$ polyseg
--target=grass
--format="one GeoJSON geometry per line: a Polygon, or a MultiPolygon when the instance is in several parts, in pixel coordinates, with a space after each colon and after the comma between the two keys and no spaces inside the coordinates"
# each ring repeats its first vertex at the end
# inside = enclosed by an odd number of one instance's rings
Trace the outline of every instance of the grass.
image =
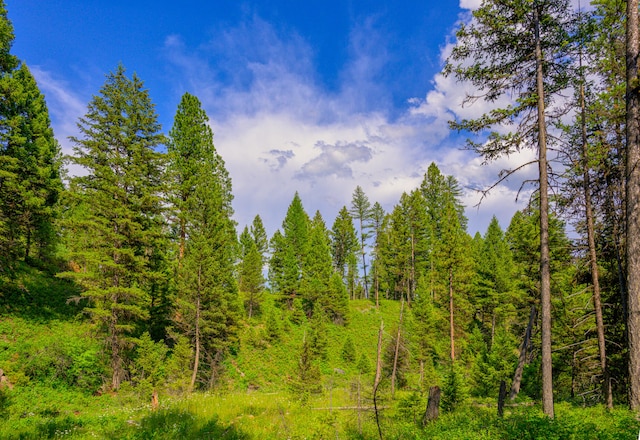
{"type": "MultiPolygon", "coordinates": [[[[225,373],[215,393],[198,393],[185,397],[161,393],[159,409],[151,411],[148,396],[138,396],[136,390],[124,387],[116,394],[93,395],[106,376],[101,358],[101,341],[92,334],[91,327],[79,317],[80,306],[65,301],[78,293],[65,280],[53,279],[37,269],[23,266],[14,279],[0,281],[0,366],[15,385],[14,390],[0,389],[0,439],[283,439],[378,439],[378,430],[372,409],[372,386],[378,328],[382,320],[385,326],[385,341],[389,341],[399,316],[399,303],[383,300],[379,309],[367,300],[350,301],[350,323],[345,327],[326,325],[328,344],[326,358],[317,361],[322,375],[322,394],[297,395],[291,384],[295,379],[302,340],[310,331],[309,323],[291,324],[268,296],[263,305],[263,316],[250,319],[241,330],[239,351],[225,361],[225,373]],[[369,372],[361,372],[357,361],[346,361],[340,356],[346,338],[353,340],[356,360],[364,356],[370,367],[369,372]],[[279,340],[269,340],[265,317],[274,313],[281,326],[279,340]]],[[[380,397],[380,427],[386,439],[530,439],[617,440],[638,438],[640,424],[633,414],[623,409],[608,412],[600,406],[584,408],[558,402],[555,421],[545,418],[537,406],[511,407],[502,419],[496,417],[495,400],[484,399],[481,406],[468,401],[453,413],[442,413],[440,419],[423,427],[421,421],[427,398],[419,391],[418,374],[409,375],[408,388],[397,392],[394,400],[390,400],[388,383],[384,383],[380,397]]]]}
{"type": "MultiPolygon", "coordinates": [[[[65,391],[63,404],[49,392],[39,388],[28,395],[18,397],[20,407],[28,401],[35,402],[31,412],[9,417],[0,424],[0,439],[16,439],[64,438],[77,439],[308,439],[378,439],[377,427],[371,410],[339,409],[354,405],[347,391],[339,390],[312,397],[304,404],[288,393],[199,393],[180,399],[163,398],[159,409],[153,412],[148,405],[123,404],[119,396],[85,397],[65,391]],[[36,395],[44,398],[33,400],[36,395]]],[[[392,403],[388,401],[381,415],[383,438],[404,439],[450,439],[585,440],[612,440],[637,439],[640,423],[629,411],[621,409],[608,412],[601,406],[587,408],[575,407],[565,403],[556,404],[556,420],[551,420],[543,416],[539,407],[521,407],[509,409],[502,420],[496,417],[494,408],[467,405],[452,413],[442,414],[438,420],[422,427],[399,409],[401,398],[392,403]]]]}

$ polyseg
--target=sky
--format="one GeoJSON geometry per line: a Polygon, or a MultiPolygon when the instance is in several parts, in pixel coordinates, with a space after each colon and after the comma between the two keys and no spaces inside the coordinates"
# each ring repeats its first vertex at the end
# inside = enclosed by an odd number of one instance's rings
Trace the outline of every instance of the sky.
{"type": "Polygon", "coordinates": [[[449,119],[478,116],[484,109],[482,105],[460,106],[468,87],[439,73],[455,39],[455,30],[480,0],[407,1],[359,0],[292,1],[192,0],[173,1],[157,0],[4,0],[16,34],[12,52],[29,66],[46,98],[55,134],[65,154],[73,153],[69,137],[77,134],[76,121],[86,113],[87,105],[119,63],[142,79],[154,103],[165,134],[170,130],[180,98],[186,91],[198,97],[209,117],[217,150],[224,160],[233,184],[235,218],[241,231],[259,213],[270,236],[279,227],[297,190],[310,217],[319,209],[329,229],[343,205],[349,207],[356,186],[361,186],[372,203],[379,202],[388,213],[405,193],[418,187],[429,165],[434,161],[443,174],[455,176],[463,188],[470,234],[484,233],[494,214],[505,230],[514,212],[528,201],[527,193],[517,195],[522,180],[536,176],[533,168],[497,187],[480,204],[480,190],[494,183],[500,170],[533,157],[532,150],[484,166],[480,157],[465,149],[465,137],[448,129],[449,119]]]}

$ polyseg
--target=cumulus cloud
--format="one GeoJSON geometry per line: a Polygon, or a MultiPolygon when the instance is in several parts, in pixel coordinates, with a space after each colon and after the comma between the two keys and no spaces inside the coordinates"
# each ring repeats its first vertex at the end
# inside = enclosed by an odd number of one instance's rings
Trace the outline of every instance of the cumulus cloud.
{"type": "MultiPolygon", "coordinates": [[[[163,54],[175,101],[186,91],[198,96],[211,119],[215,145],[225,162],[233,182],[235,217],[241,228],[257,214],[261,216],[270,235],[278,228],[296,191],[300,194],[306,210],[312,215],[318,209],[330,226],[342,206],[349,206],[354,188],[359,184],[372,202],[380,202],[388,212],[403,194],[417,187],[431,162],[436,162],[443,173],[456,176],[466,190],[464,202],[468,207],[471,232],[485,229],[495,212],[504,224],[518,206],[513,203],[519,184],[508,181],[490,194],[477,209],[472,207],[480,200],[476,189],[487,186],[509,160],[483,167],[479,158],[462,148],[464,141],[450,133],[447,122],[454,117],[478,115],[482,108],[461,108],[460,104],[467,90],[451,78],[436,75],[424,97],[411,100],[399,116],[390,117],[385,108],[389,97],[378,79],[387,65],[388,56],[382,36],[377,34],[375,20],[367,19],[355,24],[350,36],[349,59],[344,66],[337,87],[327,89],[317,77],[313,49],[300,36],[288,29],[279,29],[257,17],[252,17],[238,25],[222,30],[197,47],[187,45],[179,35],[168,35],[164,41],[163,54]]],[[[45,90],[55,121],[57,136],[74,134],[75,120],[84,113],[84,106],[68,85],[53,79],[42,70],[36,76],[45,90]]],[[[443,54],[452,46],[443,46],[443,54]]]]}
{"type": "Polygon", "coordinates": [[[349,179],[353,178],[353,171],[350,164],[353,162],[367,162],[372,159],[373,154],[372,149],[361,142],[349,143],[343,143],[339,142],[333,146],[322,141],[318,141],[315,146],[321,153],[303,165],[300,171],[295,176],[302,180],[312,180],[333,175],[339,178],[344,178],[349,179]]]}

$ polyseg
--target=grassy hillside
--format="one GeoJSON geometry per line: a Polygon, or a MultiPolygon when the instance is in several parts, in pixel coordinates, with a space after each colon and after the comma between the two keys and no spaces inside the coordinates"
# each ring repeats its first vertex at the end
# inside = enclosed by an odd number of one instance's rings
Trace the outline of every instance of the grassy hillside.
{"type": "MultiPolygon", "coordinates": [[[[351,301],[349,323],[344,327],[325,322],[326,352],[314,361],[320,373],[317,392],[306,394],[299,389],[299,365],[303,340],[313,337],[315,323],[299,316],[293,317],[275,306],[271,297],[265,298],[260,315],[244,321],[238,344],[225,363],[214,391],[186,396],[170,388],[161,388],[159,409],[152,410],[148,393],[140,388],[125,386],[117,393],[99,392],[106,375],[101,342],[81,314],[81,304],[67,300],[79,294],[71,284],[29,266],[20,266],[14,278],[3,278],[0,291],[0,367],[13,386],[0,389],[0,439],[53,438],[198,439],[204,438],[243,439],[380,438],[371,398],[379,323],[384,322],[384,341],[387,346],[395,333],[400,310],[397,302],[383,301],[379,310],[367,300],[351,301]],[[353,348],[344,354],[345,343],[350,340],[353,348]]],[[[384,381],[378,397],[380,429],[385,438],[504,439],[597,439],[636,438],[640,424],[626,409],[608,413],[601,408],[576,408],[566,404],[557,405],[557,419],[553,421],[544,418],[536,406],[520,406],[507,409],[505,418],[497,419],[494,401],[468,402],[453,413],[443,413],[439,420],[423,428],[420,422],[426,405],[426,396],[420,392],[415,361],[410,363],[406,386],[391,399],[388,378],[384,381]]],[[[404,348],[411,361],[411,347],[404,348]]]]}

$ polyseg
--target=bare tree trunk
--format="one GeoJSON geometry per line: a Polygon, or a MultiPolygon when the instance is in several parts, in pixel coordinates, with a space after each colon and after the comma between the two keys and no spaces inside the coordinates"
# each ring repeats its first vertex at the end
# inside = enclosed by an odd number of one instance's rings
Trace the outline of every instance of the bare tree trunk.
{"type": "Polygon", "coordinates": [[[539,5],[534,2],[536,76],[537,80],[538,112],[539,186],[540,210],[540,283],[542,331],[542,401],[544,414],[551,418],[554,418],[551,336],[551,297],[550,274],[549,227],[548,211],[549,213],[548,188],[547,157],[546,123],[545,118],[545,95],[543,77],[543,58],[540,38],[539,5]]]}
{"type": "Polygon", "coordinates": [[[529,322],[526,329],[522,345],[521,346],[517,367],[515,371],[509,396],[510,400],[514,400],[517,396],[519,392],[521,384],[523,371],[527,356],[528,347],[530,343],[532,330],[536,315],[536,309],[534,305],[532,305],[530,315],[529,322]]]}
{"type": "Polygon", "coordinates": [[[376,373],[374,381],[374,391],[380,382],[381,378],[381,360],[382,340],[384,325],[382,319],[381,321],[378,337],[377,353],[376,368],[376,373]]]}
{"type": "Polygon", "coordinates": [[[400,314],[394,352],[394,357],[392,373],[391,380],[391,394],[393,400],[395,396],[395,386],[399,353],[401,330],[403,315],[404,303],[404,299],[403,297],[401,304],[400,314]]]}
{"type": "Polygon", "coordinates": [[[638,119],[640,115],[640,92],[638,80],[638,58],[640,54],[638,24],[638,0],[628,0],[626,12],[627,17],[626,36],[626,148],[626,200],[627,234],[626,246],[627,268],[628,315],[627,331],[629,342],[629,399],[631,410],[640,411],[640,167],[640,124],[638,119]]]}
{"type": "MultiPolygon", "coordinates": [[[[584,85],[581,81],[580,88],[581,120],[582,154],[583,170],[583,186],[585,202],[585,214],[587,226],[587,234],[593,290],[593,299],[596,322],[597,335],[601,370],[603,379],[603,394],[606,406],[609,410],[613,408],[613,401],[610,380],[606,360],[606,353],[604,327],[601,300],[601,293],[599,281],[599,273],[595,241],[594,222],[591,195],[589,167],[589,156],[587,140],[586,115],[586,110],[584,92],[584,85]]],[[[582,58],[579,63],[582,64],[582,58]]]]}
{"type": "Polygon", "coordinates": [[[375,416],[377,426],[380,440],[383,438],[380,424],[378,407],[377,406],[377,393],[378,389],[381,379],[381,357],[382,347],[383,323],[382,319],[381,322],[378,337],[377,355],[376,368],[376,374],[374,382],[373,393],[373,397],[375,416]]]}
{"type": "Polygon", "coordinates": [[[430,421],[436,420],[439,415],[439,406],[441,391],[438,386],[432,386],[429,390],[429,394],[427,406],[425,414],[423,418],[423,425],[426,425],[430,421]]]}

